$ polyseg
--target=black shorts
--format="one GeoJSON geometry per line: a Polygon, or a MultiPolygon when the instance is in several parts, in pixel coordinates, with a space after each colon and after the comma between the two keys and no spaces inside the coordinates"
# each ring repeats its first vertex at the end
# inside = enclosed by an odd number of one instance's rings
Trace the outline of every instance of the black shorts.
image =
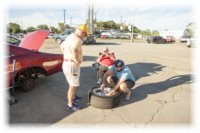
{"type": "MultiPolygon", "coordinates": [[[[130,80],[126,80],[125,82],[128,88],[131,89],[133,86],[134,88],[135,82],[135,81],[130,80]]],[[[113,80],[114,84],[118,84],[117,83],[119,79],[115,76],[112,76],[111,79],[113,80]]]]}

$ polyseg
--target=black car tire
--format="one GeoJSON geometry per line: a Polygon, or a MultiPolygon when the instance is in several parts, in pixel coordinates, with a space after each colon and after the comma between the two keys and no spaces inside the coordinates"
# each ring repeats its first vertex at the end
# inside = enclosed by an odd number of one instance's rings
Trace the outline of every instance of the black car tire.
{"type": "Polygon", "coordinates": [[[112,96],[100,96],[96,94],[92,91],[94,89],[98,87],[95,87],[91,89],[90,94],[89,102],[90,104],[91,105],[97,108],[104,109],[110,109],[118,106],[120,101],[120,94],[118,93],[112,96]]]}
{"type": "Polygon", "coordinates": [[[19,86],[24,92],[28,92],[32,90],[35,86],[35,83],[33,78],[28,78],[26,79],[22,79],[24,80],[20,81],[19,86]]]}

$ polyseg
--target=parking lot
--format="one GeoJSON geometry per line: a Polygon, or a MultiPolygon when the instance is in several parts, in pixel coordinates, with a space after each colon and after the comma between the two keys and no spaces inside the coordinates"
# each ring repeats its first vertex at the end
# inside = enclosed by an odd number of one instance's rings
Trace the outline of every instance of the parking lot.
{"type": "MultiPolygon", "coordinates": [[[[30,92],[26,93],[19,90],[15,90],[15,95],[18,99],[18,103],[10,106],[10,116],[8,117],[12,125],[19,124],[48,124],[56,126],[74,124],[104,125],[124,124],[132,127],[143,126],[149,126],[157,124],[170,124],[175,125],[184,124],[188,125],[192,123],[192,84],[193,80],[192,67],[192,48],[187,48],[186,44],[182,43],[166,44],[149,44],[142,41],[140,42],[136,41],[132,43],[128,40],[98,39],[96,44],[90,45],[83,45],[83,49],[84,61],[81,67],[80,87],[78,89],[78,95],[84,98],[79,103],[83,106],[82,110],[75,112],[70,112],[66,111],[66,93],[68,85],[62,71],[56,74],[48,77],[42,77],[36,81],[35,89],[30,92]],[[87,105],[87,98],[88,90],[96,85],[96,71],[91,66],[95,61],[98,54],[105,46],[115,53],[117,59],[122,59],[125,63],[132,71],[136,78],[136,84],[132,92],[131,100],[127,102],[122,99],[119,106],[113,109],[98,109],[87,105]]],[[[40,51],[52,53],[61,53],[59,45],[54,42],[55,41],[47,38],[40,51]]]]}

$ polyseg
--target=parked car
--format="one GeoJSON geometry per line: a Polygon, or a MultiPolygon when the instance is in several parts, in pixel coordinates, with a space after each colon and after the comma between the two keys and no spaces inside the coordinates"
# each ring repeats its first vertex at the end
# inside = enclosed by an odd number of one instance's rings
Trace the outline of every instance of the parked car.
{"type": "Polygon", "coordinates": [[[188,36],[184,35],[186,36],[182,36],[180,40],[180,42],[184,43],[188,43],[186,42],[192,37],[188,36]]]}
{"type": "Polygon", "coordinates": [[[102,39],[104,39],[109,38],[105,35],[101,35],[100,38],[102,39]]]}
{"type": "Polygon", "coordinates": [[[8,35],[6,39],[8,40],[6,40],[8,44],[12,45],[17,46],[20,44],[21,40],[20,39],[10,35],[8,35]]]}
{"type": "Polygon", "coordinates": [[[60,34],[56,35],[55,40],[58,44],[61,44],[67,37],[68,36],[75,31],[73,30],[75,29],[69,29],[71,30],[67,30],[62,34],[60,34]]]}
{"type": "Polygon", "coordinates": [[[93,35],[88,35],[90,36],[83,39],[83,44],[89,45],[87,44],[92,44],[96,43],[95,36],[93,35]]]}
{"type": "MultiPolygon", "coordinates": [[[[56,42],[59,44],[61,44],[70,34],[74,32],[74,30],[67,30],[69,31],[65,31],[65,33],[60,35],[57,35],[55,38],[56,42]]],[[[93,35],[89,35],[89,37],[83,39],[83,44],[89,44],[96,43],[95,36],[93,35]]]]}
{"type": "Polygon", "coordinates": [[[145,40],[149,43],[163,44],[165,44],[167,42],[166,39],[162,38],[164,37],[158,36],[151,36],[149,37],[145,40]]]}
{"type": "Polygon", "coordinates": [[[7,57],[8,62],[7,66],[8,82],[9,88],[13,86],[13,80],[16,86],[20,87],[23,91],[29,91],[33,89],[35,84],[33,80],[38,79],[39,75],[43,75],[48,76],[58,72],[62,71],[63,54],[57,54],[45,53],[39,52],[39,49],[46,38],[49,32],[45,30],[39,30],[30,33],[26,35],[25,36],[20,43],[19,46],[15,46],[11,44],[8,44],[8,49],[9,49],[7,57]],[[14,59],[16,62],[15,67],[15,71],[12,70],[14,59]]]}
{"type": "Polygon", "coordinates": [[[166,36],[165,40],[166,38],[166,43],[175,43],[175,37],[173,36],[166,36]]]}
{"type": "Polygon", "coordinates": [[[48,34],[47,39],[53,39],[54,38],[54,34],[53,33],[49,33],[49,36],[48,34]]]}
{"type": "Polygon", "coordinates": [[[148,36],[146,39],[147,42],[150,43],[153,41],[153,36],[148,36]]]}

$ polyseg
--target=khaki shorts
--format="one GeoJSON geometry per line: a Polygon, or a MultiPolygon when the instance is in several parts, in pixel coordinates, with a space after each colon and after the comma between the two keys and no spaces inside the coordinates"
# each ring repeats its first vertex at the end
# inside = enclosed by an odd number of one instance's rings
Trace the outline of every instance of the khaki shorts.
{"type": "Polygon", "coordinates": [[[63,72],[66,78],[68,83],[69,83],[70,86],[74,86],[78,87],[79,86],[80,70],[80,66],[73,62],[65,61],[64,61],[62,66],[63,72]]]}

